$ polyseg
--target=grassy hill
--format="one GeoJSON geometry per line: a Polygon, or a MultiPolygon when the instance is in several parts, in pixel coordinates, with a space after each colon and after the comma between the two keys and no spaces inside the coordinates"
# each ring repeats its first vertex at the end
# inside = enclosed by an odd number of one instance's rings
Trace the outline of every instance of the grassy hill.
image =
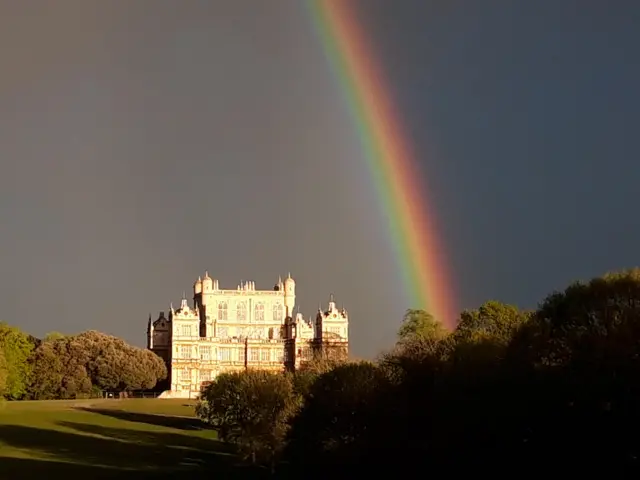
{"type": "Polygon", "coordinates": [[[182,400],[138,399],[114,400],[7,402],[0,404],[0,479],[35,478],[68,478],[72,476],[96,478],[210,478],[216,474],[224,478],[257,478],[258,473],[239,466],[236,458],[216,438],[215,432],[206,428],[194,415],[193,401],[182,400]]]}

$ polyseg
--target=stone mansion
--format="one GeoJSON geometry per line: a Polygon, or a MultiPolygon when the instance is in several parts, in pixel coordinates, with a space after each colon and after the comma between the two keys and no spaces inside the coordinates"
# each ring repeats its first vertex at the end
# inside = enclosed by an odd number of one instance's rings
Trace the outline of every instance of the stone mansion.
{"type": "Polygon", "coordinates": [[[193,303],[192,307],[184,294],[178,310],[171,306],[167,317],[162,311],[154,322],[149,315],[147,335],[147,347],[165,360],[168,369],[170,390],[163,393],[161,397],[192,398],[199,394],[203,385],[212,380],[220,373],[252,368],[276,371],[295,370],[317,355],[336,350],[348,354],[348,315],[345,309],[337,309],[332,295],[326,309],[319,308],[315,318],[307,320],[299,312],[295,315],[296,283],[290,275],[282,282],[281,278],[271,290],[257,290],[254,281],[243,282],[234,289],[224,289],[206,273],[203,278],[198,278],[193,287],[193,303]]]}

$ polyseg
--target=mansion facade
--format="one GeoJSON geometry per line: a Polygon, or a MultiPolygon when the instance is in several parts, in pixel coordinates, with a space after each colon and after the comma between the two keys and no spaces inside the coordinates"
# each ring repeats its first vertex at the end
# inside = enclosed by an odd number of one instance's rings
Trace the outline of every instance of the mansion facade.
{"type": "Polygon", "coordinates": [[[296,295],[296,283],[290,275],[282,282],[281,278],[271,290],[257,290],[254,282],[243,282],[234,289],[221,289],[218,282],[205,273],[203,278],[198,278],[193,287],[193,304],[190,305],[184,294],[178,310],[171,306],[167,317],[162,311],[154,322],[149,315],[147,335],[147,348],[163,358],[168,368],[170,390],[160,396],[167,398],[192,398],[199,395],[201,388],[221,373],[253,368],[274,371],[294,371],[320,354],[336,349],[346,355],[348,351],[348,314],[344,308],[338,310],[332,295],[326,309],[319,308],[314,320],[305,320],[301,313],[294,314],[296,295]]]}

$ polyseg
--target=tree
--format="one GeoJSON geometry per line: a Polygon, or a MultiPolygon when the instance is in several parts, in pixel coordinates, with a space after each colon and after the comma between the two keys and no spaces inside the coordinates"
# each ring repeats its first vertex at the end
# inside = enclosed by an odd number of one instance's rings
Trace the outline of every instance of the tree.
{"type": "Polygon", "coordinates": [[[20,399],[26,394],[31,370],[28,360],[30,354],[34,347],[28,336],[16,327],[12,327],[4,323],[0,323],[0,349],[3,353],[5,366],[5,397],[9,399],[20,399]]]}
{"type": "Polygon", "coordinates": [[[487,301],[477,309],[462,311],[458,324],[451,337],[452,344],[451,361],[458,369],[458,377],[465,375],[470,378],[475,376],[496,373],[497,363],[503,360],[505,350],[514,336],[531,319],[531,312],[521,311],[517,307],[496,301],[487,301]]]}
{"type": "Polygon", "coordinates": [[[507,363],[514,371],[510,382],[518,396],[507,403],[520,406],[519,416],[511,415],[510,423],[520,427],[508,440],[520,447],[516,454],[523,460],[545,456],[551,461],[568,465],[580,465],[586,471],[610,466],[622,469],[634,467],[640,452],[640,444],[634,431],[640,419],[640,282],[640,270],[632,269],[569,285],[564,291],[551,293],[541,304],[527,324],[517,332],[507,351],[507,363]]]}
{"type": "Polygon", "coordinates": [[[152,352],[128,345],[124,340],[95,331],[87,331],[75,337],[78,341],[82,343],[89,356],[86,366],[94,386],[104,390],[122,390],[127,391],[152,388],[157,382],[167,377],[167,370],[163,360],[152,352]]]}
{"type": "Polygon", "coordinates": [[[30,361],[33,367],[33,373],[29,391],[32,399],[49,399],[72,398],[89,394],[92,388],[92,382],[86,367],[89,360],[89,355],[83,344],[74,337],[66,337],[42,342],[34,351],[30,361]]]}
{"type": "Polygon", "coordinates": [[[514,334],[531,318],[531,312],[520,311],[517,307],[496,301],[488,301],[481,305],[478,309],[472,310],[466,310],[461,313],[460,320],[455,330],[454,335],[457,341],[461,341],[480,342],[489,340],[504,345],[508,344],[514,334]]]}
{"type": "Polygon", "coordinates": [[[377,400],[388,383],[382,369],[370,362],[354,362],[338,366],[320,375],[309,389],[303,400],[303,405],[298,415],[291,422],[292,426],[288,438],[288,460],[305,470],[324,468],[331,469],[340,465],[346,469],[346,464],[366,453],[373,444],[367,441],[372,437],[367,436],[380,421],[381,412],[377,400]]]}
{"type": "Polygon", "coordinates": [[[631,362],[640,352],[640,346],[637,341],[640,336],[640,268],[605,275],[587,282],[575,282],[561,292],[555,292],[548,296],[533,315],[531,321],[515,337],[511,345],[511,355],[517,357],[533,366],[562,366],[579,361],[616,362],[631,362]]]}
{"type": "Polygon", "coordinates": [[[415,340],[423,339],[427,338],[439,340],[445,338],[448,332],[445,327],[430,314],[424,310],[408,309],[403,318],[402,324],[398,332],[398,336],[400,343],[406,343],[415,340]]]}
{"type": "Polygon", "coordinates": [[[298,404],[289,376],[256,370],[250,370],[232,373],[223,373],[204,389],[196,410],[197,415],[216,429],[221,440],[236,445],[243,454],[253,462],[268,463],[273,469],[284,444],[285,435],[288,428],[287,420],[294,412],[298,404]]]}
{"type": "Polygon", "coordinates": [[[29,391],[32,397],[37,399],[60,398],[73,398],[90,394],[94,390],[127,390],[148,389],[167,376],[167,369],[162,359],[150,351],[130,346],[121,339],[95,331],[88,331],[78,335],[58,337],[42,341],[33,353],[30,362],[33,367],[33,376],[29,391]]]}

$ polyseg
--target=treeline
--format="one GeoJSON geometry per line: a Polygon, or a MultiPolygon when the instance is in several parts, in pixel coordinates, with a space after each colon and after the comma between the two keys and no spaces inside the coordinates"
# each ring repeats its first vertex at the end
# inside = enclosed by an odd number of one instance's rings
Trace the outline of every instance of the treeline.
{"type": "Polygon", "coordinates": [[[423,473],[517,475],[606,473],[610,479],[636,472],[640,456],[640,326],[640,270],[630,270],[575,284],[544,299],[535,311],[527,312],[493,301],[461,314],[457,328],[449,333],[425,311],[407,311],[396,347],[373,362],[345,362],[333,365],[320,361],[313,368],[284,376],[253,371],[220,375],[204,392],[196,413],[218,430],[220,439],[235,444],[247,457],[282,476],[290,472],[294,478],[340,478],[365,474],[423,473]]]}
{"type": "Polygon", "coordinates": [[[51,334],[41,340],[33,337],[12,326],[0,322],[0,398],[12,400],[37,399],[65,399],[98,396],[105,390],[128,391],[153,388],[157,382],[167,378],[167,369],[162,360],[150,351],[129,345],[121,339],[95,331],[89,331],[76,335],[51,334]]]}

